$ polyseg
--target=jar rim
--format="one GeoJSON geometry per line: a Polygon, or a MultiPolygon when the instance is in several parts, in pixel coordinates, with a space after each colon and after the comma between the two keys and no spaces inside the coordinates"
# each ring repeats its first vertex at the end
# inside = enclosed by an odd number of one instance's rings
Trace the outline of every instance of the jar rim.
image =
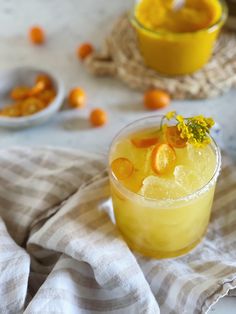
{"type": "Polygon", "coordinates": [[[218,0],[221,4],[222,8],[222,13],[219,19],[213,24],[208,27],[200,29],[195,31],[187,32],[181,32],[161,31],[157,31],[147,27],[142,24],[136,17],[133,9],[132,11],[129,15],[129,19],[131,23],[134,27],[139,28],[154,35],[158,36],[169,35],[177,37],[183,37],[183,36],[195,34],[207,31],[209,32],[213,32],[223,25],[225,22],[228,16],[228,7],[225,1],[226,0],[218,0]]]}

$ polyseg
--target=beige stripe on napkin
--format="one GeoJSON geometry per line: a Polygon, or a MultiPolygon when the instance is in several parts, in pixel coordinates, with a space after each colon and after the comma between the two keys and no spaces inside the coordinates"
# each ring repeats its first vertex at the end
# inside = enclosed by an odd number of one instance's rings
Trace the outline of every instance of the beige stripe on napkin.
{"type": "Polygon", "coordinates": [[[236,184],[236,165],[225,156],[223,171],[217,189],[212,218],[207,235],[203,242],[188,255],[174,259],[160,260],[149,259],[131,252],[106,213],[111,213],[111,203],[109,197],[109,187],[105,164],[102,157],[76,151],[46,148],[38,149],[15,148],[1,151],[0,158],[0,245],[0,313],[88,313],[159,313],[159,307],[162,313],[180,314],[206,313],[212,305],[236,286],[236,195],[234,188],[236,184]]]}

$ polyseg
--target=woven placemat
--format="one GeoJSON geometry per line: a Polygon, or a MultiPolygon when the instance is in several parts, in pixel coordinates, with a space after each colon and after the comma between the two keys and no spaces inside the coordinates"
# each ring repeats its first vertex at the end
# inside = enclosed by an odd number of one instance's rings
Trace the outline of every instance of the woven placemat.
{"type": "Polygon", "coordinates": [[[125,84],[134,89],[144,91],[151,88],[158,88],[166,90],[171,94],[172,98],[179,99],[191,98],[196,99],[208,98],[217,96],[227,91],[234,86],[236,88],[236,34],[232,32],[222,32],[215,48],[213,57],[207,65],[201,70],[191,75],[175,77],[168,77],[161,75],[145,66],[137,46],[137,42],[135,32],[129,22],[127,15],[123,15],[115,24],[110,34],[106,40],[103,49],[99,52],[94,53],[86,59],[85,64],[89,71],[95,75],[100,76],[115,76],[122,80],[125,84]]]}

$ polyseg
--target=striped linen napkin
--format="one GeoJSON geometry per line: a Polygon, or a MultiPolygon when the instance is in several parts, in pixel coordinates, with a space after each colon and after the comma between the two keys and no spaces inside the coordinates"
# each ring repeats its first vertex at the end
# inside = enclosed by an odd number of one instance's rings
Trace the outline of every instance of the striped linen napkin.
{"type": "Polygon", "coordinates": [[[158,260],[145,258],[131,252],[111,221],[107,213],[111,211],[111,203],[109,199],[109,187],[104,158],[79,151],[51,148],[34,149],[24,148],[13,148],[8,150],[1,150],[0,159],[0,313],[131,313],[154,313],[189,314],[205,313],[222,297],[236,286],[236,165],[225,156],[222,173],[218,186],[210,226],[206,237],[202,243],[188,255],[174,259],[158,260]]]}

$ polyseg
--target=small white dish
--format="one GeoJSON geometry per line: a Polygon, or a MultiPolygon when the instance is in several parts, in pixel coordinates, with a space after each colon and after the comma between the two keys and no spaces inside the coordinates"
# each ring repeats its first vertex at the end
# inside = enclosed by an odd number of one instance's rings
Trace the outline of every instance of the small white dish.
{"type": "Polygon", "coordinates": [[[21,67],[12,69],[5,70],[0,73],[0,108],[4,107],[12,102],[9,97],[10,90],[14,87],[19,86],[34,86],[36,76],[40,74],[44,74],[48,75],[51,79],[53,83],[56,93],[56,98],[52,101],[48,107],[37,113],[29,116],[13,118],[0,116],[0,127],[11,128],[22,128],[29,127],[43,123],[53,116],[61,107],[65,96],[64,86],[62,82],[56,75],[51,72],[35,68],[27,67],[21,67]]]}

